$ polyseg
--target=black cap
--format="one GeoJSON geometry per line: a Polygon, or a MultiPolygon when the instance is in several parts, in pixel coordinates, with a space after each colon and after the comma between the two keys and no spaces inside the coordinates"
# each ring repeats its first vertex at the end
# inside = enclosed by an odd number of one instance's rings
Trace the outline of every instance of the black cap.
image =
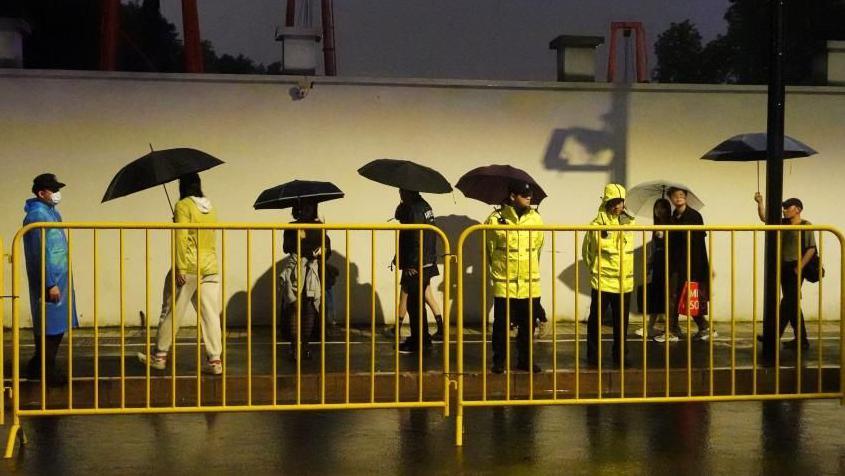
{"type": "Polygon", "coordinates": [[[519,195],[527,197],[533,195],[533,190],[531,186],[528,182],[522,180],[514,179],[509,184],[509,193],[513,193],[519,195]]]}
{"type": "Polygon", "coordinates": [[[49,173],[44,173],[39,175],[33,179],[32,192],[35,193],[40,190],[48,189],[46,190],[56,191],[60,189],[66,185],[58,181],[55,174],[49,173]]]}
{"type": "Polygon", "coordinates": [[[786,209],[792,206],[795,206],[802,210],[803,210],[803,204],[800,199],[792,197],[782,202],[782,208],[786,209]]]}

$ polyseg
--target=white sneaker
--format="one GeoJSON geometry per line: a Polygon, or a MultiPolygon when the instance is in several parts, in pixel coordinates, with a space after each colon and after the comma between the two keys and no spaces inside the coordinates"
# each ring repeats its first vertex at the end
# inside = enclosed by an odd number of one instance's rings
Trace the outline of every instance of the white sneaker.
{"type": "Polygon", "coordinates": [[[543,339],[549,337],[551,334],[551,327],[549,321],[538,321],[536,328],[536,339],[543,339]]]}
{"type": "Polygon", "coordinates": [[[150,368],[158,370],[166,370],[166,354],[162,354],[156,353],[151,356],[152,357],[148,363],[147,359],[147,355],[142,352],[137,352],[137,358],[142,364],[146,365],[148,364],[150,368]]]}
{"type": "Polygon", "coordinates": [[[203,373],[215,375],[221,375],[223,372],[222,362],[219,358],[214,360],[206,360],[202,368],[203,373]]]}
{"type": "MultiPolygon", "coordinates": [[[[711,331],[709,327],[705,329],[700,329],[697,333],[693,335],[693,340],[704,341],[710,340],[711,335],[711,331]]],[[[718,332],[714,329],[712,329],[712,337],[714,338],[718,337],[718,332]]]]}
{"type": "Polygon", "coordinates": [[[645,333],[647,338],[650,333],[646,331],[648,330],[645,328],[639,328],[634,331],[634,333],[638,336],[643,336],[645,333]]]}
{"type": "MultiPolygon", "coordinates": [[[[655,341],[661,343],[665,343],[666,341],[666,333],[657,334],[654,338],[655,341]]],[[[679,337],[673,334],[669,334],[669,342],[673,343],[679,341],[679,337]]]]}

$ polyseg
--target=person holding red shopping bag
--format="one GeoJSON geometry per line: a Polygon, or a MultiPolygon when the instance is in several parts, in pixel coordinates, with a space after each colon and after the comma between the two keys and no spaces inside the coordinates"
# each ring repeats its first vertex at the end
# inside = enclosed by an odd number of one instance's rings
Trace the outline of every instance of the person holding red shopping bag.
{"type": "MultiPolygon", "coordinates": [[[[672,342],[684,337],[679,324],[678,316],[681,314],[690,316],[695,320],[698,330],[693,336],[693,340],[707,340],[718,335],[715,329],[711,331],[707,318],[707,301],[709,281],[709,263],[704,231],[671,231],[668,238],[669,248],[669,273],[670,309],[667,309],[667,332],[654,338],[659,342],[664,342],[667,337],[672,342]],[[690,310],[687,309],[687,292],[689,296],[690,310]]],[[[687,205],[687,190],[679,188],[672,188],[668,191],[674,210],[670,221],[670,225],[704,225],[702,215],[696,210],[687,205]]]]}

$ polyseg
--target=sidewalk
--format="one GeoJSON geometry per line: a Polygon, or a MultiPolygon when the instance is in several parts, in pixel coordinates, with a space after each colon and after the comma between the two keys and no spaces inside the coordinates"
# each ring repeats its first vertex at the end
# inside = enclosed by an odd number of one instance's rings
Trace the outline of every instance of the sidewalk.
{"type": "MultiPolygon", "coordinates": [[[[351,329],[349,341],[349,380],[346,375],[347,354],[343,328],[328,329],[323,352],[319,343],[311,345],[312,358],[300,361],[300,402],[345,402],[348,387],[350,401],[417,401],[421,382],[423,401],[443,398],[443,344],[436,341],[432,352],[424,357],[420,374],[418,354],[398,355],[394,352],[395,341],[388,339],[379,328],[374,336],[369,329],[351,329]],[[326,378],[321,380],[321,366],[325,366],[326,378]]],[[[628,394],[666,395],[666,376],[670,376],[669,395],[708,395],[712,388],[713,394],[751,393],[754,338],[750,324],[738,324],[732,339],[729,325],[717,324],[719,335],[712,343],[683,341],[667,344],[646,341],[644,353],[643,339],[632,332],[640,326],[632,322],[627,343],[630,367],[626,365],[624,390],[628,394]],[[668,375],[664,363],[669,360],[668,375]],[[713,364],[710,370],[711,348],[713,364]]],[[[119,329],[110,328],[99,331],[96,373],[99,378],[98,403],[101,407],[126,406],[173,405],[172,389],[176,387],[176,403],[195,404],[198,386],[205,404],[219,404],[223,395],[221,376],[198,376],[196,333],[193,328],[181,328],[176,343],[176,383],[172,379],[172,356],[165,371],[150,370],[151,394],[147,402],[146,368],[136,360],[136,352],[146,352],[145,329],[126,329],[122,353],[119,329]],[[126,377],[125,387],[120,385],[122,372],[126,377]]],[[[533,398],[573,398],[577,386],[581,397],[598,396],[599,371],[584,364],[586,325],[578,325],[578,361],[576,373],[576,327],[570,322],[557,324],[556,363],[551,360],[555,350],[550,334],[535,342],[533,360],[545,370],[533,376],[533,398]]],[[[245,403],[250,397],[253,403],[272,403],[273,340],[269,328],[256,328],[250,338],[242,328],[226,332],[226,395],[228,404],[245,403]],[[253,352],[248,360],[247,349],[253,352]]],[[[807,321],[812,347],[801,355],[802,392],[838,390],[839,378],[839,322],[823,322],[820,340],[816,321],[807,321]]],[[[489,373],[490,358],[489,335],[485,359],[482,363],[481,329],[474,328],[465,330],[464,370],[465,396],[480,399],[486,386],[487,398],[502,398],[507,390],[508,377],[489,373]]],[[[76,329],[73,336],[73,399],[76,406],[94,406],[94,337],[92,329],[76,329]]],[[[297,363],[289,358],[289,343],[275,341],[277,403],[296,403],[297,363]]],[[[610,360],[611,338],[606,328],[603,343],[602,396],[618,395],[622,392],[620,373],[610,360]]],[[[796,351],[781,350],[780,392],[791,392],[797,390],[796,351]]],[[[530,398],[529,375],[524,372],[512,372],[510,381],[512,398],[530,398]]],[[[41,404],[41,384],[21,378],[23,406],[41,404]]],[[[48,407],[67,408],[68,388],[51,388],[47,390],[48,407]]],[[[757,369],[758,392],[774,392],[774,369],[757,369]]],[[[31,331],[21,332],[22,349],[21,366],[31,357],[33,347],[31,331]]],[[[6,332],[6,384],[12,376],[11,333],[6,332]]],[[[453,328],[450,349],[450,372],[453,379],[457,374],[457,352],[453,328]]],[[[68,369],[67,336],[59,352],[59,366],[68,369]]],[[[517,363],[516,348],[512,341],[511,365],[517,363]]]]}

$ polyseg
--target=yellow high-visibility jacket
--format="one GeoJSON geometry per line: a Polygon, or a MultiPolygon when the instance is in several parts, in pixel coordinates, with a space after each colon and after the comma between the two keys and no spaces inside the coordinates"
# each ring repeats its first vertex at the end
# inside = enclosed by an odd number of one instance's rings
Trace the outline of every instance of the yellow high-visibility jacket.
{"type": "MultiPolygon", "coordinates": [[[[633,232],[627,231],[609,231],[605,232],[586,232],[582,248],[582,255],[592,275],[591,284],[592,288],[603,292],[616,293],[629,292],[633,291],[634,279],[633,232]]],[[[630,225],[634,223],[634,218],[625,211],[619,217],[607,213],[605,207],[607,202],[615,198],[625,199],[626,195],[625,188],[617,184],[610,184],[605,187],[604,194],[597,217],[592,221],[590,225],[630,225]]]]}
{"type": "MultiPolygon", "coordinates": [[[[176,269],[178,274],[197,274],[197,255],[199,255],[199,274],[205,276],[219,273],[216,254],[216,235],[215,230],[177,229],[175,233],[176,239],[176,269]]],[[[175,223],[217,223],[217,218],[216,210],[212,208],[210,203],[205,197],[188,197],[178,201],[175,207],[174,218],[175,223]]]]}
{"type": "MultiPolygon", "coordinates": [[[[518,299],[537,298],[541,297],[539,257],[545,234],[541,231],[520,231],[488,230],[486,244],[489,272],[493,285],[493,293],[495,297],[518,299]]],[[[485,223],[530,226],[544,225],[542,219],[536,210],[530,209],[520,217],[512,206],[504,205],[489,216],[485,223]]]]}

